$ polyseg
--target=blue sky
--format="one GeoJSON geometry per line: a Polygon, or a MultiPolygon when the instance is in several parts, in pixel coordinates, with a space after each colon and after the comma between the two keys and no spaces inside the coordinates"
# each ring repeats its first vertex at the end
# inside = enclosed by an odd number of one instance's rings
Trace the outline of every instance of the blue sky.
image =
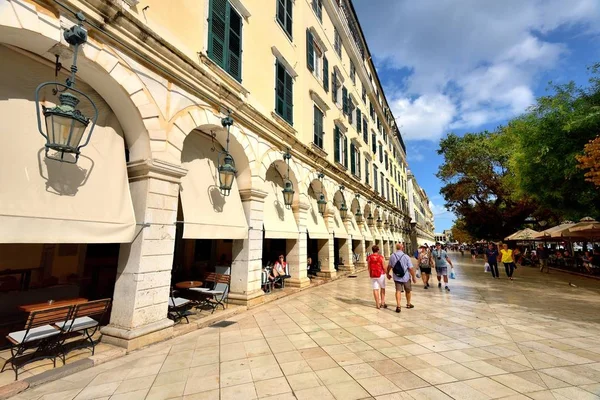
{"type": "Polygon", "coordinates": [[[439,192],[442,183],[434,176],[442,160],[436,153],[439,139],[449,132],[460,134],[494,128],[521,113],[540,96],[546,93],[549,81],[565,83],[571,80],[584,84],[589,77],[587,67],[600,60],[600,0],[508,0],[500,1],[462,0],[352,0],[354,4],[388,100],[406,143],[409,166],[430,198],[435,217],[436,232],[452,227],[453,215],[444,209],[444,202],[439,192]]]}

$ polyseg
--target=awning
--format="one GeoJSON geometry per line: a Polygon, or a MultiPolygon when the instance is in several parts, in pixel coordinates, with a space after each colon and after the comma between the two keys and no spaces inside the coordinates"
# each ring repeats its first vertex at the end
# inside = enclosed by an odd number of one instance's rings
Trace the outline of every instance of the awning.
{"type": "MultiPolygon", "coordinates": [[[[132,241],[137,231],[126,168],[124,141],[116,119],[110,108],[94,90],[83,82],[78,82],[78,88],[92,97],[99,110],[99,120],[88,145],[84,147],[76,165],[46,159],[44,150],[45,140],[38,132],[35,106],[32,97],[41,76],[49,76],[53,69],[0,45],[3,76],[7,77],[0,86],[1,112],[4,118],[1,136],[5,145],[0,162],[0,243],[123,243],[132,241]]],[[[93,115],[88,103],[83,100],[78,107],[86,115],[93,115]]]]}
{"type": "Polygon", "coordinates": [[[306,223],[308,234],[310,239],[328,239],[330,235],[323,217],[320,213],[319,214],[317,200],[310,196],[310,207],[307,213],[307,219],[306,223]]]}
{"type": "Polygon", "coordinates": [[[359,228],[354,216],[349,213],[350,217],[350,218],[347,222],[346,226],[348,234],[351,235],[352,239],[355,240],[362,240],[362,235],[359,228]]]}
{"type": "Polygon", "coordinates": [[[268,169],[267,178],[265,184],[267,192],[268,193],[264,203],[263,224],[264,226],[265,238],[274,239],[299,239],[299,230],[292,209],[285,208],[282,190],[283,190],[283,181],[278,172],[274,168],[268,169]]]}
{"type": "Polygon", "coordinates": [[[334,211],[333,220],[332,226],[328,227],[331,229],[329,230],[333,232],[335,238],[342,238],[346,239],[348,238],[348,234],[345,228],[340,215],[339,210],[337,207],[333,207],[334,211]]]}
{"type": "Polygon", "coordinates": [[[182,166],[189,171],[181,180],[180,191],[184,222],[183,239],[244,239],[248,237],[248,226],[235,179],[229,196],[223,196],[220,191],[219,186],[217,151],[211,151],[213,144],[207,136],[193,132],[185,139],[182,154],[182,166]]]}
{"type": "Polygon", "coordinates": [[[540,232],[533,230],[529,228],[525,228],[527,229],[520,230],[505,238],[505,240],[509,241],[520,240],[533,240],[537,237],[536,236],[540,234],[540,232]]]}
{"type": "Polygon", "coordinates": [[[361,229],[364,240],[369,242],[373,242],[374,240],[370,230],[367,224],[365,223],[364,222],[361,226],[361,229]]]}

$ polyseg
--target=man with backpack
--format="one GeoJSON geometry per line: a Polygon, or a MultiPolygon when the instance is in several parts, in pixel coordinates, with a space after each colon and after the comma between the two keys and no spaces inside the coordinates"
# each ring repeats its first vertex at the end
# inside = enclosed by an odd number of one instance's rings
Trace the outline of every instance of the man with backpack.
{"type": "Polygon", "coordinates": [[[396,312],[401,313],[401,293],[403,289],[406,293],[407,304],[407,308],[414,308],[411,302],[411,293],[412,289],[411,282],[416,283],[416,276],[410,257],[404,253],[404,246],[401,242],[396,245],[396,252],[390,256],[389,263],[386,274],[388,279],[392,279],[391,273],[393,273],[393,277],[396,289],[396,301],[397,305],[396,312]]]}

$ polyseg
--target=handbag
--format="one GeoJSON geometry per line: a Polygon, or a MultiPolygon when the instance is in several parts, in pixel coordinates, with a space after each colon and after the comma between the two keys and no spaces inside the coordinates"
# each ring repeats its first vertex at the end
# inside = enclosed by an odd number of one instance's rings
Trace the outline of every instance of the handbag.
{"type": "Polygon", "coordinates": [[[486,262],[484,265],[484,272],[488,273],[489,271],[490,273],[491,269],[489,263],[486,262]]]}

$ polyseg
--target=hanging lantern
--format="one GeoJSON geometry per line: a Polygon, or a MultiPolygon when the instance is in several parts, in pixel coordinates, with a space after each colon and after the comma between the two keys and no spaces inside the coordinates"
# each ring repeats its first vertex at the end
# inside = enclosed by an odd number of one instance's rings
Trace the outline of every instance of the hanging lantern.
{"type": "Polygon", "coordinates": [[[282,191],[286,208],[290,209],[293,203],[293,198],[295,191],[293,190],[293,186],[291,181],[290,180],[286,180],[284,189],[282,191]]]}
{"type": "Polygon", "coordinates": [[[318,200],[317,199],[318,210],[321,215],[324,215],[326,211],[327,206],[327,202],[323,193],[321,193],[318,200]]]}
{"type": "Polygon", "coordinates": [[[374,225],[374,219],[372,214],[370,213],[368,217],[367,218],[367,224],[370,228],[371,227],[374,225]]]}
{"type": "Polygon", "coordinates": [[[378,217],[377,222],[377,228],[382,228],[382,221],[380,217],[378,217]]]}
{"type": "Polygon", "coordinates": [[[220,158],[218,170],[219,174],[219,187],[223,196],[229,196],[233,183],[237,171],[235,167],[235,161],[229,152],[230,130],[230,126],[234,123],[233,119],[229,116],[222,118],[221,122],[222,126],[227,128],[226,148],[224,152],[220,152],[220,158]]]}
{"type": "Polygon", "coordinates": [[[57,82],[46,82],[41,84],[36,88],[35,97],[36,113],[39,133],[46,139],[45,152],[47,158],[68,163],[77,163],[81,148],[85,147],[89,142],[98,118],[98,109],[89,96],[74,88],[75,84],[77,68],[77,58],[79,47],[87,42],[87,32],[83,25],[85,18],[80,11],[77,15],[79,23],[66,30],[63,35],[66,42],[73,46],[73,62],[71,68],[71,74],[64,84],[57,82]],[[55,95],[59,93],[59,105],[51,108],[41,105],[42,111],[40,113],[40,90],[47,86],[54,86],[53,91],[55,95]],[[88,101],[94,110],[94,115],[91,119],[83,114],[77,107],[80,101],[74,93],[81,95],[88,101]],[[85,138],[85,132],[91,121],[91,126],[85,138]],[[41,114],[44,114],[45,124],[41,120],[41,114]],[[75,156],[65,158],[66,153],[75,156]],[[54,153],[48,154],[51,149],[54,153]]]}
{"type": "Polygon", "coordinates": [[[288,149],[283,156],[284,159],[287,163],[287,176],[285,180],[285,186],[282,191],[286,208],[290,209],[293,203],[293,199],[295,191],[294,191],[292,183],[289,178],[290,175],[289,170],[289,160],[291,159],[291,155],[288,149]]]}
{"type": "Polygon", "coordinates": [[[340,210],[340,216],[342,220],[345,220],[347,216],[348,209],[345,203],[342,203],[339,212],[340,210]]]}
{"type": "Polygon", "coordinates": [[[355,214],[355,218],[357,223],[359,223],[359,224],[363,222],[363,215],[360,210],[360,208],[357,208],[357,210],[355,214]]]}

